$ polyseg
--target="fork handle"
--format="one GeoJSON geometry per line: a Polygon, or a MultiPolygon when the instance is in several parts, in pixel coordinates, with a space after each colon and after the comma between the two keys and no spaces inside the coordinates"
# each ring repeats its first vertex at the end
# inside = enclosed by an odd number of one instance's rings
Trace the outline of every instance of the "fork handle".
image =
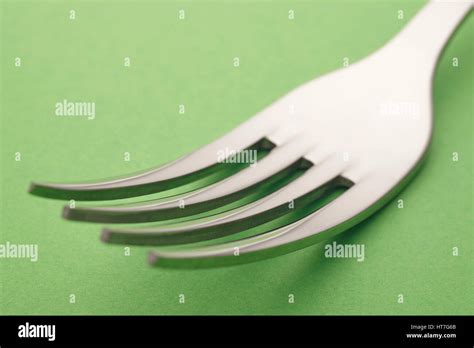
{"type": "Polygon", "coordinates": [[[393,44],[404,50],[403,52],[411,52],[425,60],[426,66],[432,71],[436,65],[439,55],[450,37],[456,28],[470,11],[473,6],[473,0],[432,0],[427,3],[395,38],[393,44]]]}

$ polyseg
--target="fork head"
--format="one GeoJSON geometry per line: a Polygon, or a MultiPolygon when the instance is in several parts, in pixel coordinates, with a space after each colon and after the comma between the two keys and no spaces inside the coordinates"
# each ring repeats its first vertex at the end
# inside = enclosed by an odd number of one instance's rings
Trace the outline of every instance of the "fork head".
{"type": "MultiPolygon", "coordinates": [[[[306,192],[326,184],[331,180],[338,179],[348,190],[330,203],[302,219],[267,233],[227,243],[175,251],[157,250],[150,253],[149,262],[164,267],[205,267],[244,263],[281,255],[311,245],[347,229],[373,214],[402,189],[416,173],[422,163],[430,143],[432,128],[431,79],[426,67],[393,59],[391,46],[354,65],[309,82],[281,99],[259,115],[265,124],[279,124],[278,129],[264,135],[279,148],[289,141],[289,133],[305,144],[303,152],[293,152],[293,157],[302,157],[315,166],[303,175],[301,182],[295,181],[295,196],[289,196],[286,200],[297,199],[299,187],[303,186],[306,192]],[[315,173],[328,173],[327,180],[317,180],[315,173]],[[305,177],[316,179],[305,187],[302,182],[305,177]]],[[[139,234],[144,231],[119,231],[109,231],[106,238],[123,237],[135,233],[139,234]]],[[[170,233],[182,237],[183,231],[155,230],[146,235],[163,237],[170,233]]],[[[200,227],[193,226],[183,229],[190,234],[200,232],[200,227]]]]}
{"type": "Polygon", "coordinates": [[[158,221],[184,217],[192,217],[221,207],[219,214],[197,219],[180,226],[161,226],[142,228],[105,228],[102,234],[103,242],[161,246],[192,243],[223,237],[266,224],[289,214],[295,208],[302,209],[340,186],[347,190],[336,199],[279,226],[269,228],[263,233],[229,242],[171,250],[159,248],[150,254],[149,263],[165,267],[205,267],[250,262],[290,252],[320,241],[349,228],[372,214],[397,194],[414,175],[421,164],[429,145],[432,129],[431,81],[435,60],[410,46],[399,35],[382,49],[363,60],[309,82],[291,92],[225,136],[168,165],[139,174],[108,181],[82,184],[32,184],[29,192],[41,196],[66,199],[99,200],[126,198],[162,191],[191,182],[219,171],[227,163],[218,163],[220,154],[225,148],[236,152],[223,158],[228,162],[242,151],[270,151],[259,163],[212,185],[177,197],[131,205],[65,208],[63,217],[73,220],[121,223],[158,221]],[[266,191],[270,193],[235,207],[228,206],[256,191],[266,191]],[[286,177],[297,172],[301,174],[291,181],[282,183],[286,177]]]}
{"type": "Polygon", "coordinates": [[[429,79],[416,78],[405,70],[397,69],[397,65],[390,67],[382,51],[361,62],[311,81],[285,96],[229,134],[188,156],[169,165],[134,176],[100,183],[39,185],[41,194],[67,198],[105,199],[135,196],[173,187],[196,179],[217,169],[219,152],[224,149],[269,150],[269,154],[252,167],[247,168],[220,182],[184,196],[134,205],[65,208],[64,217],[73,220],[120,223],[157,221],[195,215],[223,206],[244,196],[252,189],[260,189],[265,182],[276,185],[276,178],[284,177],[292,170],[305,170],[301,177],[253,203],[206,221],[193,222],[179,227],[131,228],[125,229],[105,228],[101,237],[104,242],[160,246],[191,243],[221,237],[263,224],[288,213],[287,203],[294,201],[298,206],[304,206],[332,187],[341,186],[349,189],[334,201],[301,219],[262,235],[209,247],[195,247],[178,251],[154,251],[150,256],[149,262],[162,266],[182,267],[213,266],[242,263],[277,255],[301,248],[346,229],[372,213],[396,193],[421,161],[429,143],[432,124],[429,79]]]}

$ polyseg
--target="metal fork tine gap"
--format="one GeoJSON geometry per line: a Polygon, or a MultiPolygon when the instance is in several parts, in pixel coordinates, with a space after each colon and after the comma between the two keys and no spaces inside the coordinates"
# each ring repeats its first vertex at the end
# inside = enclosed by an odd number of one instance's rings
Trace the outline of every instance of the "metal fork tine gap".
{"type": "Polygon", "coordinates": [[[300,158],[305,152],[304,144],[295,140],[283,145],[278,146],[259,162],[225,179],[198,192],[167,203],[148,204],[131,206],[89,207],[73,207],[65,206],[63,216],[68,220],[116,223],[143,222],[158,221],[183,217],[200,213],[214,209],[233,202],[247,195],[250,191],[257,190],[268,181],[275,182],[290,173],[309,164],[300,158]]]}
{"type": "Polygon", "coordinates": [[[292,182],[275,192],[245,207],[238,212],[201,223],[177,227],[135,228],[122,229],[118,228],[104,228],[102,235],[102,240],[111,243],[145,245],[167,245],[191,243],[225,236],[243,231],[275,219],[291,212],[310,203],[323,196],[336,187],[349,187],[353,184],[339,176],[343,168],[342,164],[334,158],[330,158],[312,167],[306,172],[292,182]]]}

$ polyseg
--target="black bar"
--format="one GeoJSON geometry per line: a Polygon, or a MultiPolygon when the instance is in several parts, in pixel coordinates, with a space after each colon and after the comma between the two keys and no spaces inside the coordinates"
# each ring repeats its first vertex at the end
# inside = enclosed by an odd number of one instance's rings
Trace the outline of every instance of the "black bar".
{"type": "Polygon", "coordinates": [[[247,343],[260,344],[317,344],[394,344],[423,345],[427,346],[440,345],[450,346],[463,345],[472,347],[473,337],[472,333],[473,325],[472,316],[291,316],[133,316],[1,316],[0,321],[0,348],[20,345],[95,344],[123,344],[136,346],[149,343],[212,344],[243,344],[247,343]],[[51,331],[49,337],[44,327],[40,330],[30,325],[55,325],[55,336],[53,342],[51,331]],[[18,337],[21,329],[24,336],[28,328],[33,335],[42,330],[44,338],[18,337]],[[413,338],[406,335],[420,334],[425,336],[413,338]],[[445,336],[435,339],[434,334],[445,336]]]}

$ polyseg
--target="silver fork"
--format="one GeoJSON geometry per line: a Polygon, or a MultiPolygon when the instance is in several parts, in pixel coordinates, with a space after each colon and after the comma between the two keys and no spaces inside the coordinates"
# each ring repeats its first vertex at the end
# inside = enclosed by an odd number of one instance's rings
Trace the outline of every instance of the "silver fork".
{"type": "Polygon", "coordinates": [[[158,249],[150,253],[150,264],[166,267],[203,267],[245,263],[288,253],[319,242],[351,227],[374,213],[398,193],[416,173],[422,163],[430,143],[432,131],[432,104],[431,97],[432,77],[439,54],[455,28],[472,9],[472,1],[430,1],[400,33],[383,47],[363,60],[302,85],[223,137],[170,164],[141,174],[103,182],[79,184],[61,184],[31,183],[31,194],[57,199],[104,200],[134,197],[162,191],[195,181],[220,170],[223,166],[217,163],[217,153],[222,149],[270,151],[259,163],[208,187],[163,201],[153,201],[132,205],[64,208],[63,217],[73,220],[122,223],[166,220],[210,211],[235,201],[262,187],[275,185],[278,180],[298,170],[305,171],[302,175],[268,195],[242,207],[208,219],[177,227],[139,228],[105,228],[102,233],[102,241],[113,243],[160,245],[184,244],[222,237],[260,225],[292,212],[291,201],[295,208],[306,206],[337,187],[347,188],[344,193],[323,207],[288,225],[257,235],[230,242],[172,250],[158,249]],[[411,110],[395,114],[389,110],[393,105],[411,110]]]}

